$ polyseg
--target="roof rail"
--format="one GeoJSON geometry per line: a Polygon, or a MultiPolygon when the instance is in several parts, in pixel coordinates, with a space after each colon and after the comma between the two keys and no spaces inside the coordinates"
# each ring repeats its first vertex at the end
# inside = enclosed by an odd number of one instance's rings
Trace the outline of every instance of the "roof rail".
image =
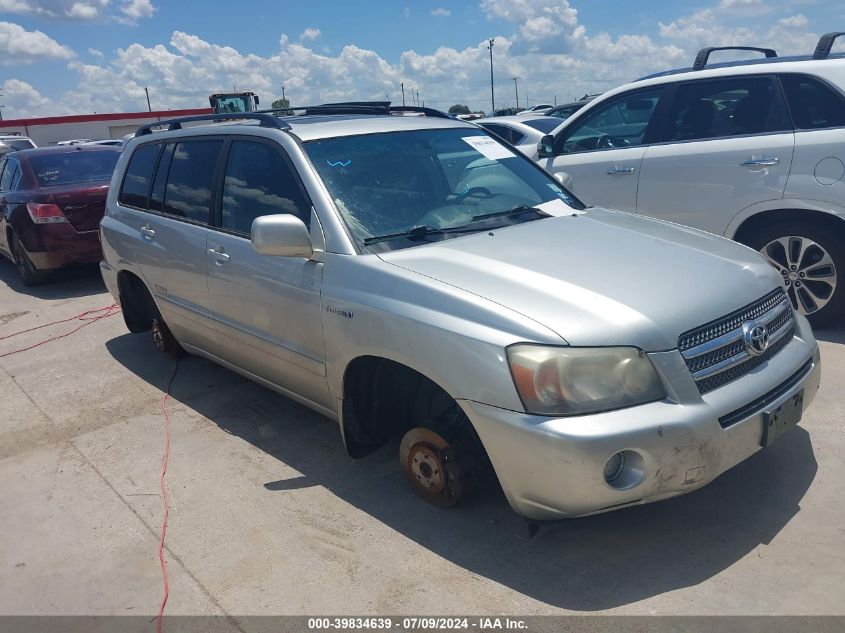
{"type": "Polygon", "coordinates": [[[167,131],[170,131],[182,129],[182,123],[202,121],[255,120],[259,121],[261,127],[268,127],[278,129],[290,129],[289,124],[275,116],[262,112],[245,112],[243,113],[232,113],[208,114],[183,117],[150,123],[139,127],[135,133],[135,137],[151,134],[154,128],[167,126],[167,131]]]}
{"type": "Polygon", "coordinates": [[[845,35],[845,32],[831,32],[825,34],[820,37],[813,55],[813,59],[827,59],[830,53],[835,39],[836,39],[840,36],[845,35]]]}
{"type": "Polygon", "coordinates": [[[753,51],[765,54],[765,58],[773,58],[778,56],[774,49],[742,46],[724,46],[722,47],[709,47],[701,49],[696,56],[692,69],[697,71],[703,69],[706,65],[709,57],[712,52],[726,50],[732,50],[753,51]]]}
{"type": "Polygon", "coordinates": [[[261,113],[274,113],[299,111],[306,115],[358,114],[385,115],[405,112],[422,114],[428,117],[439,118],[452,118],[447,114],[436,109],[416,106],[391,106],[391,101],[351,101],[347,102],[328,103],[309,106],[292,106],[257,111],[261,113]]]}

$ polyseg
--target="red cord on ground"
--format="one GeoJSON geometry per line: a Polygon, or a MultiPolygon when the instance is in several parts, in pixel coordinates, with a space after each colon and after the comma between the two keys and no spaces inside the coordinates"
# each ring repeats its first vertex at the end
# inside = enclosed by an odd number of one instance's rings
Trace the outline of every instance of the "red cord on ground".
{"type": "Polygon", "coordinates": [[[171,421],[167,405],[169,399],[171,386],[179,366],[179,356],[177,356],[175,364],[162,399],[162,410],[165,421],[165,444],[160,475],[160,484],[163,506],[163,518],[161,527],[159,547],[159,557],[163,578],[164,590],[156,620],[157,633],[163,633],[163,614],[169,595],[169,586],[164,549],[170,505],[169,491],[167,486],[166,475],[169,460],[171,428],[171,421]]]}
{"type": "Polygon", "coordinates": [[[118,314],[121,310],[119,305],[116,303],[106,307],[87,311],[72,317],[48,323],[0,337],[0,341],[54,325],[71,322],[77,320],[83,323],[72,330],[62,334],[50,337],[30,346],[0,354],[0,358],[2,358],[30,350],[55,340],[61,339],[71,335],[88,326],[102,319],[118,314]]]}

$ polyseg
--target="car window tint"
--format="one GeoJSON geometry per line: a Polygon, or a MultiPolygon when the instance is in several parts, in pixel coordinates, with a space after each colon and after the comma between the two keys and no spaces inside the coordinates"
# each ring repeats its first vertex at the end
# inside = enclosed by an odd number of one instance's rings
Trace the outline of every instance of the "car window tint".
{"type": "Polygon", "coordinates": [[[19,190],[20,183],[22,179],[22,170],[15,160],[11,162],[15,162],[15,169],[13,173],[10,189],[14,191],[19,190]]]}
{"type": "Polygon", "coordinates": [[[743,135],[789,129],[776,85],[767,77],[751,77],[745,76],[714,81],[690,82],[679,86],[670,113],[666,140],[671,141],[695,140],[743,135]]]}
{"type": "Polygon", "coordinates": [[[508,141],[508,142],[512,142],[511,138],[511,130],[501,125],[493,124],[482,124],[482,127],[491,132],[508,141]]]}
{"type": "Polygon", "coordinates": [[[8,191],[10,188],[12,177],[12,173],[14,170],[12,162],[3,160],[5,161],[0,161],[0,191],[8,191]]]}
{"type": "Polygon", "coordinates": [[[29,162],[34,172],[39,185],[43,187],[82,183],[99,182],[110,180],[116,164],[120,156],[120,152],[109,148],[102,150],[91,148],[91,151],[59,151],[55,153],[34,154],[29,156],[29,162]]]}
{"type": "Polygon", "coordinates": [[[662,94],[663,87],[649,90],[630,93],[609,101],[596,107],[575,123],[568,133],[558,137],[563,144],[555,149],[559,152],[568,153],[634,146],[642,144],[649,122],[662,94]]]}
{"type": "Polygon", "coordinates": [[[555,117],[545,117],[543,118],[531,119],[524,122],[524,124],[546,134],[551,132],[562,123],[555,117]]]}
{"type": "Polygon", "coordinates": [[[213,177],[222,144],[220,140],[182,141],[176,145],[171,162],[165,193],[163,209],[165,213],[205,223],[209,221],[213,177]]]}
{"type": "Polygon", "coordinates": [[[249,235],[253,220],[259,216],[277,214],[294,214],[308,225],[310,221],[310,207],[307,203],[297,180],[281,153],[268,144],[244,141],[234,141],[231,146],[226,169],[221,210],[221,227],[249,235]]]}
{"type": "Polygon", "coordinates": [[[119,197],[119,204],[141,208],[147,208],[147,201],[150,181],[152,174],[161,145],[157,143],[153,144],[142,145],[135,150],[130,160],[119,197]]]}
{"type": "Polygon", "coordinates": [[[803,75],[782,75],[781,78],[795,125],[798,129],[816,129],[832,127],[845,126],[845,99],[839,94],[819,80],[803,75]]]}
{"type": "Polygon", "coordinates": [[[168,143],[165,147],[158,162],[158,166],[150,195],[149,208],[155,211],[162,211],[165,192],[165,187],[176,143],[168,143]]]}

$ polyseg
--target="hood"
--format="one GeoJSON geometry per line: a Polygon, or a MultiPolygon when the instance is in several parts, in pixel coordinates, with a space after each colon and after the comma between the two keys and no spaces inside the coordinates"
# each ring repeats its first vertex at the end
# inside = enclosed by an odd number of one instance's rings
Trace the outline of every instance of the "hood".
{"type": "Polygon", "coordinates": [[[546,326],[574,346],[634,345],[648,351],[675,349],[679,334],[725,315],[752,302],[776,288],[780,281],[773,269],[753,250],[718,236],[665,222],[625,213],[592,208],[588,212],[540,220],[378,255],[386,262],[460,288],[518,312],[546,326]]]}

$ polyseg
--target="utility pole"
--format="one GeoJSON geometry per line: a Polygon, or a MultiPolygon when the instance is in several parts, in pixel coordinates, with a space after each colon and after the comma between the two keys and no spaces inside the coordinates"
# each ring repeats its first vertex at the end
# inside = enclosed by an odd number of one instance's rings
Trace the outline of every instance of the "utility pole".
{"type": "Polygon", "coordinates": [[[491,96],[492,112],[495,113],[494,81],[493,80],[493,52],[494,38],[490,38],[489,40],[490,64],[490,78],[491,96]]]}
{"type": "Polygon", "coordinates": [[[416,91],[416,105],[419,106],[420,104],[420,102],[419,91],[416,91]]]}
{"type": "Polygon", "coordinates": [[[285,85],[281,86],[282,90],[282,99],[283,101],[286,100],[285,93],[285,85]]]}
{"type": "Polygon", "coordinates": [[[511,79],[513,79],[515,87],[516,108],[519,109],[518,88],[517,82],[518,78],[519,77],[514,77],[511,79]]]}
{"type": "Polygon", "coordinates": [[[149,92],[148,87],[145,87],[146,101],[147,99],[148,108],[148,112],[152,112],[151,108],[149,92]]]}
{"type": "Polygon", "coordinates": [[[401,89],[402,95],[402,100],[403,106],[404,108],[406,104],[405,101],[404,82],[400,82],[401,89]]]}
{"type": "MultiPolygon", "coordinates": [[[[0,105],[0,121],[4,120],[3,119],[2,114],[2,109],[6,106],[0,105]]],[[[5,95],[1,94],[0,93],[0,98],[1,98],[5,95]]]]}

